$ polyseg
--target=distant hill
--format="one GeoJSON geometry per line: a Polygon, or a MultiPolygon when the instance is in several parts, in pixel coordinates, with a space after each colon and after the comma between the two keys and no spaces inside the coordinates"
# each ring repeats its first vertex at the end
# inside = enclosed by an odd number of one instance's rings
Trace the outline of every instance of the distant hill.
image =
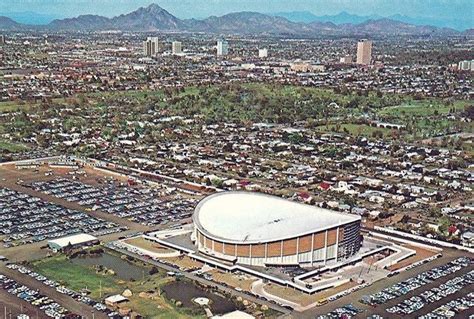
{"type": "MultiPolygon", "coordinates": [[[[239,12],[227,14],[219,17],[215,16],[200,20],[194,19],[181,20],[156,4],[152,4],[147,7],[142,7],[132,12],[111,18],[95,15],[83,15],[73,18],[55,20],[45,26],[35,26],[39,29],[78,31],[118,30],[127,31],[180,31],[239,34],[266,34],[307,36],[324,35],[416,35],[452,35],[460,33],[452,29],[429,26],[419,26],[386,18],[372,17],[361,17],[343,12],[336,16],[324,16],[319,18],[307,12],[293,13],[293,20],[297,14],[300,21],[292,21],[288,18],[284,17],[253,12],[239,12]],[[326,21],[331,17],[332,21],[326,21]]],[[[0,30],[20,30],[34,27],[21,24],[5,17],[0,17],[0,30]]]]}
{"type": "Polygon", "coordinates": [[[306,33],[311,31],[311,28],[307,25],[293,22],[281,17],[276,17],[254,12],[240,12],[236,13],[232,13],[219,17],[214,16],[203,20],[203,21],[207,27],[207,31],[215,30],[220,32],[237,33],[277,33],[281,34],[286,33],[306,33]]]}
{"type": "Polygon", "coordinates": [[[336,24],[358,24],[366,21],[372,19],[379,19],[383,17],[374,15],[370,16],[360,16],[348,13],[344,11],[336,15],[328,15],[318,16],[308,11],[294,11],[292,12],[283,12],[272,14],[274,15],[283,17],[291,21],[308,23],[315,22],[330,22],[336,24]]]}
{"type": "Polygon", "coordinates": [[[59,30],[82,31],[87,30],[100,30],[110,28],[110,19],[102,16],[94,15],[80,15],[80,16],[73,18],[60,19],[54,20],[46,26],[48,29],[59,30]]]}
{"type": "Polygon", "coordinates": [[[19,23],[30,25],[45,25],[56,19],[60,18],[60,16],[54,14],[42,13],[38,13],[30,11],[24,11],[20,12],[12,12],[4,13],[0,12],[0,16],[6,16],[19,23]]]}
{"type": "Polygon", "coordinates": [[[466,26],[472,25],[472,20],[466,21],[467,20],[458,19],[418,17],[409,17],[404,15],[396,14],[385,17],[377,15],[361,16],[348,13],[344,11],[334,15],[325,15],[319,16],[307,11],[293,11],[291,12],[282,12],[274,13],[271,15],[283,17],[291,21],[309,23],[317,21],[322,22],[331,22],[337,25],[344,24],[359,24],[371,20],[377,20],[387,18],[392,20],[420,26],[424,26],[428,25],[440,28],[452,28],[461,31],[467,28],[466,26]]]}
{"type": "Polygon", "coordinates": [[[24,28],[24,25],[20,24],[9,18],[8,17],[0,16],[0,30],[20,30],[24,28]]]}

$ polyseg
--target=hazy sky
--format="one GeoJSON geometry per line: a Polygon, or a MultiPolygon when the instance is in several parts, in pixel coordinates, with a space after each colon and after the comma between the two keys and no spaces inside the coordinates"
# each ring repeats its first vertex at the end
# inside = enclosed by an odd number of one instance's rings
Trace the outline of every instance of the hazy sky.
{"type": "Polygon", "coordinates": [[[189,18],[194,17],[198,18],[238,11],[254,11],[268,13],[286,11],[309,11],[317,15],[336,14],[342,11],[360,15],[367,15],[376,14],[384,16],[399,14],[415,17],[450,18],[472,21],[474,14],[474,0],[468,0],[0,0],[0,13],[30,11],[64,17],[76,16],[80,14],[97,14],[111,17],[119,14],[131,12],[141,6],[146,6],[152,3],[157,3],[171,13],[181,18],[189,18]]]}

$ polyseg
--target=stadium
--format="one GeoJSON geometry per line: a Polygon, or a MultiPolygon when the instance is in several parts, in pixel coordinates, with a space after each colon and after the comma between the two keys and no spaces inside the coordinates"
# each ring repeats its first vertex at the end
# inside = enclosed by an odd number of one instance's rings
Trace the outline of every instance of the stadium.
{"type": "Polygon", "coordinates": [[[337,261],[349,258],[358,252],[361,245],[360,225],[361,217],[294,202],[277,197],[260,193],[236,191],[218,193],[205,197],[196,207],[193,215],[194,227],[193,238],[200,252],[209,256],[229,262],[258,266],[289,265],[311,266],[315,263],[325,263],[329,261],[337,261]]]}

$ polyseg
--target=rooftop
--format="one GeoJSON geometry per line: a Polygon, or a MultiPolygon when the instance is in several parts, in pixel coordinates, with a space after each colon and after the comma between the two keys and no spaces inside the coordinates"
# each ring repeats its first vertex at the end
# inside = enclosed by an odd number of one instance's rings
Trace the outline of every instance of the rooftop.
{"type": "Polygon", "coordinates": [[[266,194],[247,192],[220,192],[207,197],[200,202],[196,208],[193,219],[200,231],[210,238],[240,243],[253,243],[273,241],[309,234],[359,220],[360,216],[347,214],[295,202],[266,194]]]}
{"type": "Polygon", "coordinates": [[[77,245],[83,243],[85,243],[97,240],[97,238],[91,235],[87,234],[77,234],[75,235],[69,236],[52,240],[51,240],[47,243],[51,243],[59,246],[60,247],[65,247],[69,245],[69,244],[73,245],[77,245]]]}

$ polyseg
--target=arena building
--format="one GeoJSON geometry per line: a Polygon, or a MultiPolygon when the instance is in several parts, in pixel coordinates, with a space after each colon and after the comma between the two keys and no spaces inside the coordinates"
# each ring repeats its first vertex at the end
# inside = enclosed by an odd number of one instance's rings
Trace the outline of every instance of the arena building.
{"type": "Polygon", "coordinates": [[[285,265],[299,265],[303,266],[342,260],[354,255],[359,251],[361,245],[360,224],[361,220],[360,216],[347,214],[317,207],[294,202],[277,197],[259,193],[247,192],[224,192],[211,195],[203,199],[197,206],[193,215],[194,227],[194,232],[192,237],[201,253],[230,262],[258,266],[285,265]]]}

